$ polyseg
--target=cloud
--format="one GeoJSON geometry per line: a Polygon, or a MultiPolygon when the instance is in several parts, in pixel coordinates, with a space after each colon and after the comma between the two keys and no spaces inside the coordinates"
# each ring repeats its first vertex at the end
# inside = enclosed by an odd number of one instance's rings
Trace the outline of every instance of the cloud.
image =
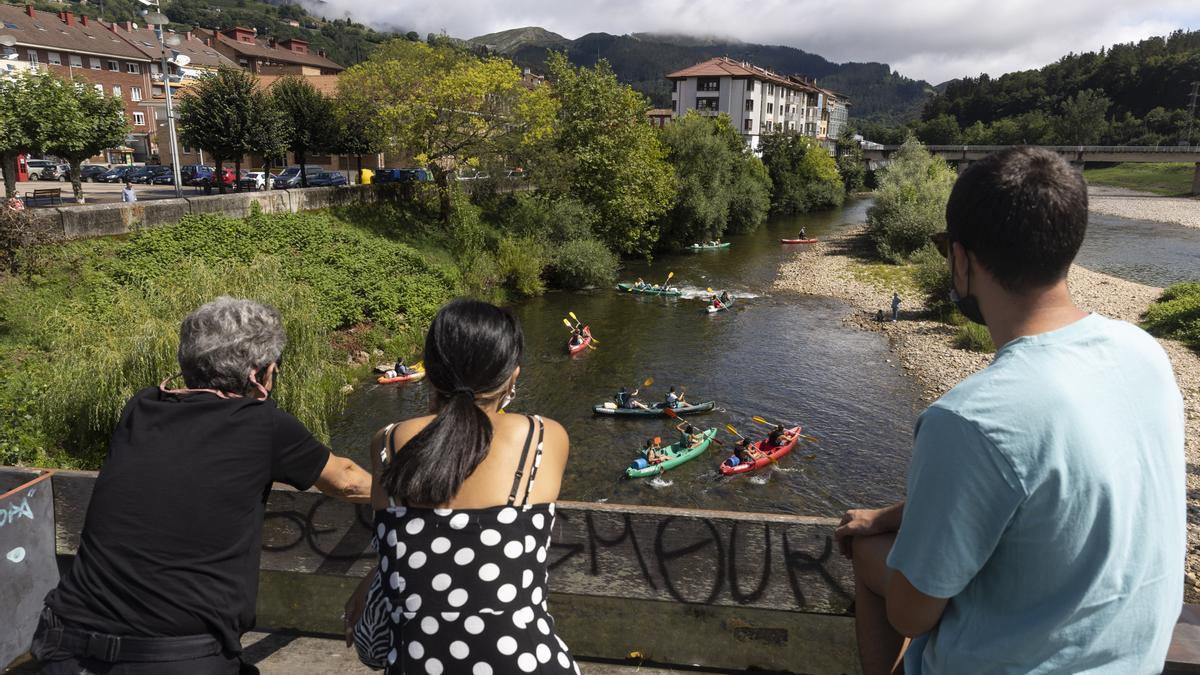
{"type": "Polygon", "coordinates": [[[574,0],[509,0],[503,3],[456,0],[433,2],[366,3],[359,0],[327,0],[323,5],[326,16],[347,17],[372,25],[427,33],[443,31],[464,38],[517,27],[539,26],[572,38],[588,33],[664,32],[695,35],[721,35],[749,42],[793,46],[835,61],[884,61],[904,75],[934,82],[986,72],[992,75],[1044,65],[1069,52],[1093,51],[1107,45],[1166,34],[1175,29],[1200,29],[1200,3],[1195,0],[1008,0],[890,0],[574,0]]]}

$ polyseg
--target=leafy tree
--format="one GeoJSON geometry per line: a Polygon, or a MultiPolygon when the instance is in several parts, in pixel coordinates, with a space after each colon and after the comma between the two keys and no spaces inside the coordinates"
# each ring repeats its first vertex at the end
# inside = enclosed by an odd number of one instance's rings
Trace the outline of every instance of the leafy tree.
{"type": "Polygon", "coordinates": [[[373,125],[378,111],[373,99],[367,96],[349,97],[339,96],[334,101],[334,113],[336,128],[336,152],[352,155],[356,158],[359,184],[363,183],[363,168],[362,161],[363,155],[373,154],[379,151],[380,147],[373,125]]]}
{"type": "Polygon", "coordinates": [[[761,139],[762,160],[766,167],[773,187],[771,207],[774,212],[785,214],[801,213],[840,205],[844,199],[845,190],[835,162],[828,152],[811,138],[792,131],[784,131],[763,135],[761,139]]]}
{"type": "MultiPolygon", "coordinates": [[[[288,121],[283,111],[277,106],[274,98],[267,92],[260,89],[254,92],[251,101],[251,112],[248,121],[245,152],[262,156],[264,164],[262,170],[269,175],[271,167],[277,162],[283,163],[288,149],[287,142],[288,121]]],[[[241,176],[240,156],[235,159],[237,175],[241,176]]]]}
{"type": "Polygon", "coordinates": [[[301,187],[308,187],[305,170],[308,153],[329,150],[335,146],[338,128],[331,100],[315,88],[309,81],[297,76],[287,76],[272,85],[271,94],[276,106],[283,114],[285,121],[283,126],[286,146],[295,154],[295,158],[301,169],[300,178],[301,187]]]}
{"type": "MultiPolygon", "coordinates": [[[[767,170],[763,162],[748,151],[743,145],[743,155],[740,161],[734,163],[730,201],[728,231],[734,233],[747,233],[755,230],[762,225],[770,211],[772,184],[767,170]]],[[[739,143],[743,142],[738,138],[739,143]]]]}
{"type": "Polygon", "coordinates": [[[597,212],[597,234],[610,248],[624,253],[649,255],[659,238],[657,219],[669,210],[674,197],[675,181],[672,169],[666,160],[666,151],[656,132],[646,121],[648,103],[644,97],[628,86],[620,84],[608,62],[601,61],[591,68],[575,68],[561,53],[550,54],[547,64],[554,82],[553,93],[558,105],[558,132],[553,144],[562,162],[562,173],[572,195],[597,212]]]}
{"type": "Polygon", "coordinates": [[[915,125],[915,131],[918,139],[924,143],[934,145],[953,145],[962,143],[962,133],[958,122],[952,115],[943,114],[915,125]]]}
{"type": "Polygon", "coordinates": [[[436,46],[401,39],[388,42],[375,51],[369,60],[344,72],[339,79],[339,97],[349,106],[364,106],[363,97],[373,100],[377,111],[370,127],[376,146],[399,154],[410,153],[432,171],[439,192],[441,219],[448,224],[452,212],[450,174],[457,165],[491,158],[502,148],[537,142],[551,135],[554,106],[546,87],[530,90],[522,85],[520,71],[508,60],[497,58],[480,59],[439,39],[436,46]]]}
{"type": "Polygon", "coordinates": [[[16,178],[17,174],[17,155],[29,153],[31,142],[25,124],[28,113],[32,109],[26,95],[26,89],[22,85],[23,80],[9,80],[0,78],[0,168],[3,172],[6,198],[17,198],[16,178]]]}
{"type": "Polygon", "coordinates": [[[1061,104],[1062,114],[1058,124],[1058,135],[1062,141],[1070,144],[1089,145],[1097,143],[1107,130],[1106,115],[1112,102],[1099,91],[1089,89],[1081,91],[1061,104]]]}
{"type": "Polygon", "coordinates": [[[884,259],[897,262],[926,246],[932,234],[945,229],[945,207],[956,177],[955,172],[940,158],[932,154],[914,137],[910,137],[892,157],[878,180],[875,203],[868,211],[868,230],[878,253],[884,259]]]}
{"type": "Polygon", "coordinates": [[[212,156],[216,171],[214,177],[221,193],[225,193],[225,183],[221,178],[224,160],[233,159],[239,164],[242,156],[253,145],[252,138],[260,110],[256,78],[247,72],[231,68],[222,68],[215,74],[202,78],[179,98],[179,115],[182,139],[185,144],[200,147],[212,156]]]}
{"type": "Polygon", "coordinates": [[[27,81],[37,105],[38,116],[50,123],[42,125],[38,145],[41,152],[63,158],[70,164],[73,192],[77,203],[84,203],[84,197],[80,175],[80,166],[83,161],[123,142],[129,130],[121,100],[116,97],[105,97],[86,81],[67,82],[51,75],[44,74],[30,77],[27,81]]]}
{"type": "Polygon", "coordinates": [[[837,140],[836,148],[838,157],[837,162],[837,167],[847,193],[862,191],[865,185],[866,169],[865,160],[860,146],[848,129],[837,140]]]}

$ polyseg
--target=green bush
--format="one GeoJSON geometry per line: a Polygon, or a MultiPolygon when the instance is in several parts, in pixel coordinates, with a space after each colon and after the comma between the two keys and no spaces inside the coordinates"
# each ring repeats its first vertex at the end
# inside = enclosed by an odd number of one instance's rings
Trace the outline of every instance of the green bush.
{"type": "Polygon", "coordinates": [[[996,351],[987,327],[969,321],[960,315],[956,315],[956,319],[959,323],[954,342],[955,347],[973,352],[992,353],[996,351]]]}
{"type": "Polygon", "coordinates": [[[1167,288],[1156,302],[1145,312],[1142,325],[1147,331],[1156,336],[1179,340],[1195,349],[1200,349],[1200,280],[1176,284],[1167,288]]]}
{"type": "Polygon", "coordinates": [[[933,155],[911,136],[891,159],[887,168],[878,178],[875,203],[868,211],[868,230],[878,253],[883,259],[898,262],[928,244],[930,235],[945,229],[945,210],[949,195],[956,178],[954,171],[941,159],[933,155]]]}
{"type": "Polygon", "coordinates": [[[605,286],[614,282],[619,265],[617,257],[600,241],[592,239],[581,239],[568,242],[555,248],[546,273],[552,282],[561,288],[574,289],[605,286]]]}
{"type": "Polygon", "coordinates": [[[845,190],[835,162],[826,150],[812,139],[791,131],[766,134],[761,137],[762,160],[767,169],[772,184],[771,211],[785,214],[800,213],[837,206],[844,201],[845,190]]]}
{"type": "Polygon", "coordinates": [[[913,278],[919,288],[924,295],[925,303],[932,313],[944,319],[954,308],[948,297],[951,283],[949,265],[932,244],[928,244],[909,257],[909,262],[914,265],[913,278]]]}
{"type": "Polygon", "coordinates": [[[545,247],[536,239],[528,237],[517,239],[505,237],[500,240],[496,256],[497,261],[505,286],[526,297],[540,295],[544,290],[542,272],[546,265],[545,247]]]}

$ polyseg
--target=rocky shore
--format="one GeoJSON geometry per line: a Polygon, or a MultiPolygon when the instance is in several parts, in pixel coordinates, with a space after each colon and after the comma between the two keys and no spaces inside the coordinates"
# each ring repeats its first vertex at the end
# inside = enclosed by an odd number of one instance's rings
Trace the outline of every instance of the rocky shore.
{"type": "MultiPolygon", "coordinates": [[[[842,320],[866,330],[884,332],[901,365],[922,387],[924,401],[933,401],[962,380],[991,362],[991,355],[957,349],[953,345],[955,327],[927,319],[923,299],[903,292],[900,321],[890,322],[891,289],[863,279],[854,272],[870,261],[864,226],[842,236],[826,239],[799,252],[794,259],[782,266],[774,288],[806,294],[838,297],[855,309],[842,320]],[[874,319],[881,308],[890,319],[881,323],[874,319]]],[[[1174,340],[1159,340],[1171,360],[1185,403],[1187,418],[1186,441],[1189,537],[1187,601],[1200,603],[1200,355],[1174,340]]],[[[1069,278],[1072,295],[1081,307],[1114,318],[1135,322],[1163,290],[1073,266],[1069,278]]],[[[1200,210],[1200,205],[1192,201],[1192,208],[1200,210]]]]}
{"type": "Polygon", "coordinates": [[[1142,192],[1120,188],[1093,186],[1089,188],[1089,210],[1098,213],[1133,219],[1179,224],[1184,226],[1200,228],[1200,199],[1181,197],[1164,197],[1142,192]]]}

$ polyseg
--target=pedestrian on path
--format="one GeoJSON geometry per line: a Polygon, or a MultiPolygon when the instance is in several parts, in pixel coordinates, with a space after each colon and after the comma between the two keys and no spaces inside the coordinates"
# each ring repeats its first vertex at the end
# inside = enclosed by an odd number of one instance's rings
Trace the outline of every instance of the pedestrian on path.
{"type": "Polygon", "coordinates": [[[892,321],[895,322],[898,320],[899,310],[901,300],[897,292],[894,291],[893,296],[891,303],[892,313],[892,321]]]}
{"type": "Polygon", "coordinates": [[[125,186],[122,191],[122,202],[132,203],[137,201],[137,197],[131,182],[126,181],[125,186]]]}

